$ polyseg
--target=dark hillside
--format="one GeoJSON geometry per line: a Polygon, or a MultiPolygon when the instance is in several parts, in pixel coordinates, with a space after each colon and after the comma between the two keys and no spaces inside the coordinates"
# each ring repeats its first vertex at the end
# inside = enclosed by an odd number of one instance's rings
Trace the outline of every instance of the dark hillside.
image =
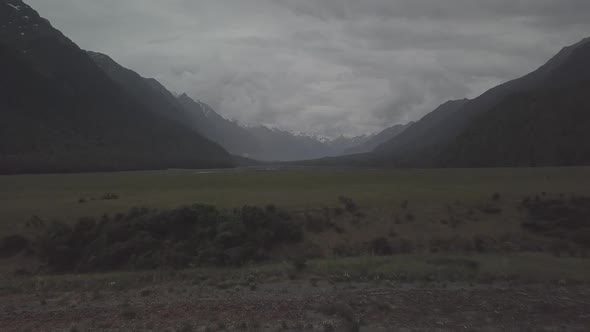
{"type": "Polygon", "coordinates": [[[540,166],[587,164],[588,148],[586,144],[573,144],[577,141],[588,141],[581,128],[588,125],[588,106],[584,96],[590,76],[590,38],[576,44],[565,48],[537,70],[523,77],[495,87],[474,100],[467,100],[444,104],[395,138],[380,146],[373,157],[375,164],[414,167],[436,167],[445,166],[462,167],[535,165],[540,166]]]}
{"type": "Polygon", "coordinates": [[[147,110],[102,72],[87,54],[53,27],[34,10],[19,0],[0,0],[0,11],[0,119],[0,173],[59,172],[102,171],[169,168],[174,167],[231,167],[230,157],[223,149],[192,131],[147,110]]]}

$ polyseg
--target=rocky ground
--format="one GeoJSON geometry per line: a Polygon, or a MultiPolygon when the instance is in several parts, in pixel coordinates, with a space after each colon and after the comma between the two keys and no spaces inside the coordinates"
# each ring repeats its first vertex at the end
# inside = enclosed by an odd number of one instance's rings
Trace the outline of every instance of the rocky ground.
{"type": "Polygon", "coordinates": [[[304,330],[327,331],[459,331],[587,331],[590,324],[590,285],[521,285],[499,284],[410,283],[406,284],[383,282],[334,282],[312,278],[308,279],[279,280],[262,283],[248,283],[210,282],[203,280],[161,282],[139,287],[118,287],[116,280],[99,289],[89,290],[64,289],[54,290],[29,288],[3,293],[0,297],[0,331],[240,331],[297,331],[304,330]]]}

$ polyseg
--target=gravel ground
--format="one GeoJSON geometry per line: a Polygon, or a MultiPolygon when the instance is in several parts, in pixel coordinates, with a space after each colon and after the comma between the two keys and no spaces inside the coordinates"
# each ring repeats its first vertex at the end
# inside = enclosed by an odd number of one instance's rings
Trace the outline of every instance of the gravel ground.
{"type": "Polygon", "coordinates": [[[305,330],[328,331],[490,331],[588,331],[590,327],[590,287],[578,285],[533,285],[529,286],[440,284],[404,284],[388,285],[356,282],[332,283],[322,280],[289,280],[247,286],[196,284],[185,282],[165,282],[141,289],[117,290],[108,287],[99,291],[45,291],[25,290],[16,294],[0,295],[0,331],[224,331],[247,330],[254,331],[305,330]]]}

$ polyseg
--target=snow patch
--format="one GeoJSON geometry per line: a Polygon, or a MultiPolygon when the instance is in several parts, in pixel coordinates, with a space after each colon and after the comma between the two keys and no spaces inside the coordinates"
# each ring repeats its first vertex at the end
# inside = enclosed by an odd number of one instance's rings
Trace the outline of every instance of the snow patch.
{"type": "Polygon", "coordinates": [[[20,6],[18,6],[8,3],[6,3],[7,5],[11,7],[17,11],[20,11],[20,6]]]}
{"type": "Polygon", "coordinates": [[[198,103],[205,117],[209,117],[211,115],[212,111],[206,104],[204,104],[199,100],[195,101],[198,103]]]}

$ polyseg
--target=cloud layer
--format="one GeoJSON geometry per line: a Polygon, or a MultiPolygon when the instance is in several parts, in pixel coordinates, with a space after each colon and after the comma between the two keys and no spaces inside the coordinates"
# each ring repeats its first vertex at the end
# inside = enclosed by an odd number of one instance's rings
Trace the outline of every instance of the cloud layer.
{"type": "Polygon", "coordinates": [[[173,91],[185,92],[210,104],[223,115],[250,124],[265,123],[291,130],[317,133],[331,136],[365,134],[394,124],[415,120],[446,100],[475,96],[494,85],[534,70],[563,47],[590,35],[590,0],[362,0],[166,0],[27,0],[31,5],[83,48],[107,53],[119,62],[145,76],[156,78],[173,91]]]}

